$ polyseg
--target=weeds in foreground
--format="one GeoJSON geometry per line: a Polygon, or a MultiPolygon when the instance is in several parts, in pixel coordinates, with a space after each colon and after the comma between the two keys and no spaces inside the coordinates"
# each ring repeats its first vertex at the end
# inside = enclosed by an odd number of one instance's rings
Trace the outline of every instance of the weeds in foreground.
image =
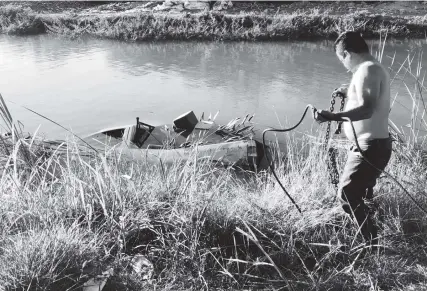
{"type": "MultiPolygon", "coordinates": [[[[377,187],[382,233],[381,243],[390,250],[385,254],[371,254],[356,260],[362,240],[356,229],[335,203],[333,190],[328,182],[325,164],[317,162],[324,159],[321,145],[307,138],[301,141],[306,149],[302,155],[300,147],[287,147],[287,158],[278,165],[279,175],[304,212],[300,215],[283,194],[275,181],[264,172],[243,180],[238,178],[237,170],[216,168],[207,162],[194,159],[165,168],[160,166],[124,160],[118,156],[102,153],[103,157],[92,154],[79,155],[73,141],[67,142],[63,151],[48,156],[44,162],[36,166],[24,163],[17,167],[7,165],[3,167],[0,186],[2,195],[0,237],[0,284],[8,289],[49,290],[76,288],[91,277],[111,267],[116,271],[110,280],[111,288],[133,290],[155,286],[167,289],[240,288],[246,287],[287,288],[291,285],[294,290],[328,289],[367,290],[373,286],[379,286],[383,289],[425,281],[425,254],[419,251],[425,247],[425,229],[427,222],[423,215],[396,186],[382,178],[377,187]],[[154,265],[154,279],[144,282],[127,268],[128,258],[135,254],[144,254],[154,265]],[[41,179],[27,179],[35,175],[41,179]]],[[[387,169],[415,193],[422,206],[426,205],[426,186],[418,182],[427,179],[425,167],[420,160],[401,159],[398,147],[387,169]]],[[[15,142],[10,150],[10,160],[17,161],[24,143],[15,142]]],[[[341,165],[344,157],[342,152],[339,160],[341,165]]]]}

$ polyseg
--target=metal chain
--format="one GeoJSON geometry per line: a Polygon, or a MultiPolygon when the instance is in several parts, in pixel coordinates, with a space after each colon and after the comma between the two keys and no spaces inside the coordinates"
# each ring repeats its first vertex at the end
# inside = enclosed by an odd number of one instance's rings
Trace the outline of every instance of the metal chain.
{"type": "MultiPolygon", "coordinates": [[[[328,147],[330,136],[331,121],[328,121],[325,138],[324,145],[324,150],[328,152],[328,156],[329,158],[327,162],[327,166],[329,174],[329,180],[334,186],[336,192],[338,191],[339,175],[336,158],[338,153],[337,147],[332,146],[328,147]]],[[[335,98],[340,96],[341,100],[340,112],[342,112],[344,108],[345,102],[345,96],[340,93],[332,93],[330,112],[334,112],[335,98]]],[[[342,122],[338,122],[338,126],[335,132],[335,134],[341,133],[342,122]]]]}
{"type": "MultiPolygon", "coordinates": [[[[336,96],[332,98],[335,99],[335,97],[339,97],[341,98],[341,102],[340,111],[341,113],[344,109],[345,103],[345,96],[341,93],[335,93],[337,94],[333,94],[336,96]]],[[[341,133],[342,121],[340,121],[339,123],[338,121],[338,126],[335,132],[335,134],[339,134],[341,133]]]]}
{"type": "MultiPolygon", "coordinates": [[[[331,124],[331,121],[328,121],[327,125],[325,138],[324,145],[324,149],[326,152],[329,141],[330,133],[331,124]]],[[[334,95],[332,95],[331,103],[330,112],[332,112],[334,111],[335,99],[334,95]]]]}

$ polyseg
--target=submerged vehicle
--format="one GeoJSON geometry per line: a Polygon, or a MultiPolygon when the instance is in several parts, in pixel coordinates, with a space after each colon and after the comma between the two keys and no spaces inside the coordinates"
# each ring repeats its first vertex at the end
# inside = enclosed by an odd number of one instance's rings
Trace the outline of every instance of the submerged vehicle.
{"type": "Polygon", "coordinates": [[[206,159],[218,165],[239,167],[252,170],[258,170],[266,167],[265,159],[262,144],[254,138],[253,126],[248,115],[243,119],[237,118],[225,125],[219,125],[213,120],[198,119],[192,110],[178,117],[170,124],[155,126],[142,122],[137,118],[136,124],[106,129],[88,136],[85,140],[98,149],[111,149],[132,159],[143,160],[150,162],[156,162],[160,160],[164,163],[169,164],[179,160],[184,161],[194,157],[206,159]]]}

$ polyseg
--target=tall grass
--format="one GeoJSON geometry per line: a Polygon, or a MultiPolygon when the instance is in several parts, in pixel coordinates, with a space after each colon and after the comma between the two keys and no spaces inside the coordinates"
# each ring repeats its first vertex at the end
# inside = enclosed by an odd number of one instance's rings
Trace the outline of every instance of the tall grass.
{"type": "Polygon", "coordinates": [[[29,8],[25,8],[21,6],[12,5],[0,6],[0,32],[2,33],[11,34],[26,35],[44,33],[46,32],[46,30],[42,20],[29,8]]]}
{"type": "MultiPolygon", "coordinates": [[[[108,283],[113,290],[136,290],[149,289],[184,290],[260,288],[282,290],[405,290],[406,286],[420,290],[427,279],[427,264],[425,257],[427,217],[406,197],[404,192],[386,178],[381,178],[376,188],[381,235],[380,243],[386,247],[386,252],[361,254],[362,238],[357,229],[336,203],[334,191],[329,183],[321,137],[303,136],[296,145],[297,135],[286,134],[288,147],[276,164],[278,175],[303,211],[302,216],[288,200],[274,179],[266,172],[248,174],[244,180],[234,168],[217,168],[206,160],[198,160],[195,152],[187,162],[178,162],[170,167],[127,160],[109,151],[94,153],[81,148],[73,138],[55,147],[36,136],[26,139],[3,101],[0,112],[12,136],[2,136],[0,188],[0,285],[7,290],[75,290],[90,278],[110,268],[115,270],[108,283]],[[142,280],[128,265],[133,254],[144,254],[154,265],[153,280],[142,280]]],[[[411,129],[408,134],[401,132],[387,170],[405,185],[423,207],[427,207],[426,166],[416,142],[422,138],[422,131],[411,129]]],[[[417,84],[414,91],[409,90],[414,110],[410,111],[413,126],[425,126],[422,102],[424,91],[421,69],[414,71],[410,57],[395,69],[397,59],[390,68],[393,79],[409,86],[411,80],[417,84]]],[[[340,169],[345,161],[345,143],[337,159],[340,169]]]]}
{"type": "Polygon", "coordinates": [[[340,31],[350,29],[356,30],[364,33],[365,37],[377,37],[383,32],[388,30],[390,36],[399,37],[424,37],[426,21],[425,17],[418,17],[384,16],[380,14],[370,14],[352,13],[341,15],[332,14],[327,11],[320,13],[318,9],[308,11],[265,13],[267,12],[246,12],[238,14],[232,14],[225,12],[170,13],[162,12],[137,10],[133,12],[91,13],[82,12],[76,13],[67,12],[59,13],[36,13],[29,8],[13,5],[0,6],[0,32],[5,33],[22,35],[47,32],[72,37],[78,37],[83,35],[131,41],[160,40],[275,40],[292,39],[335,38],[340,31]]]}

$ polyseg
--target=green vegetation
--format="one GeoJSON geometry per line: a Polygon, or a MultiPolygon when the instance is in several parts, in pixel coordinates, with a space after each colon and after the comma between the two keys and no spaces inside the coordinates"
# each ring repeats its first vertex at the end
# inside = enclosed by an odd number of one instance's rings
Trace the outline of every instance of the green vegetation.
{"type": "MultiPolygon", "coordinates": [[[[1,138],[0,215],[0,285],[7,290],[73,290],[95,275],[112,267],[116,273],[109,281],[110,290],[130,290],[157,289],[166,290],[241,289],[251,287],[284,290],[292,286],[293,290],[422,290],[427,280],[426,241],[427,218],[391,180],[382,177],[376,187],[381,243],[386,251],[361,251],[363,240],[356,228],[334,200],[334,192],[328,180],[321,136],[315,137],[287,134],[288,147],[284,153],[278,153],[276,165],[280,178],[303,210],[303,216],[293,207],[276,182],[268,173],[246,173],[243,178],[238,170],[213,167],[210,163],[194,158],[167,168],[160,164],[150,164],[125,160],[111,152],[94,153],[80,147],[72,139],[60,145],[48,145],[39,138],[26,139],[15,124],[3,101],[0,113],[11,135],[1,138]],[[146,256],[154,265],[154,278],[145,282],[129,269],[130,256],[140,253],[146,256]]],[[[387,170],[406,186],[423,207],[427,209],[427,171],[426,158],[415,142],[425,137],[414,130],[407,135],[392,133],[396,139],[392,158],[387,170]]],[[[412,126],[425,128],[424,86],[419,81],[422,72],[413,67],[409,57],[397,71],[392,71],[394,81],[412,87],[403,77],[411,75],[417,90],[409,93],[413,99],[412,126]]],[[[338,162],[341,168],[345,160],[345,144],[341,144],[338,162]]]]}
{"type": "Polygon", "coordinates": [[[138,6],[127,9],[123,8],[129,4],[116,4],[114,10],[111,5],[104,9],[98,4],[98,8],[70,10],[69,8],[53,12],[34,8],[30,5],[7,4],[0,7],[0,31],[4,33],[24,35],[38,33],[52,33],[66,36],[75,37],[86,35],[90,36],[131,41],[162,40],[272,40],[330,38],[335,38],[338,32],[348,29],[354,29],[363,33],[367,37],[377,37],[382,33],[387,30],[390,37],[424,37],[427,21],[424,16],[427,12],[423,10],[415,15],[408,15],[392,14],[386,17],[374,8],[342,11],[335,11],[339,8],[324,9],[321,5],[310,8],[290,9],[286,8],[278,9],[256,9],[252,6],[239,10],[227,11],[208,10],[186,11],[166,11],[151,9],[144,9],[138,6]]]}

